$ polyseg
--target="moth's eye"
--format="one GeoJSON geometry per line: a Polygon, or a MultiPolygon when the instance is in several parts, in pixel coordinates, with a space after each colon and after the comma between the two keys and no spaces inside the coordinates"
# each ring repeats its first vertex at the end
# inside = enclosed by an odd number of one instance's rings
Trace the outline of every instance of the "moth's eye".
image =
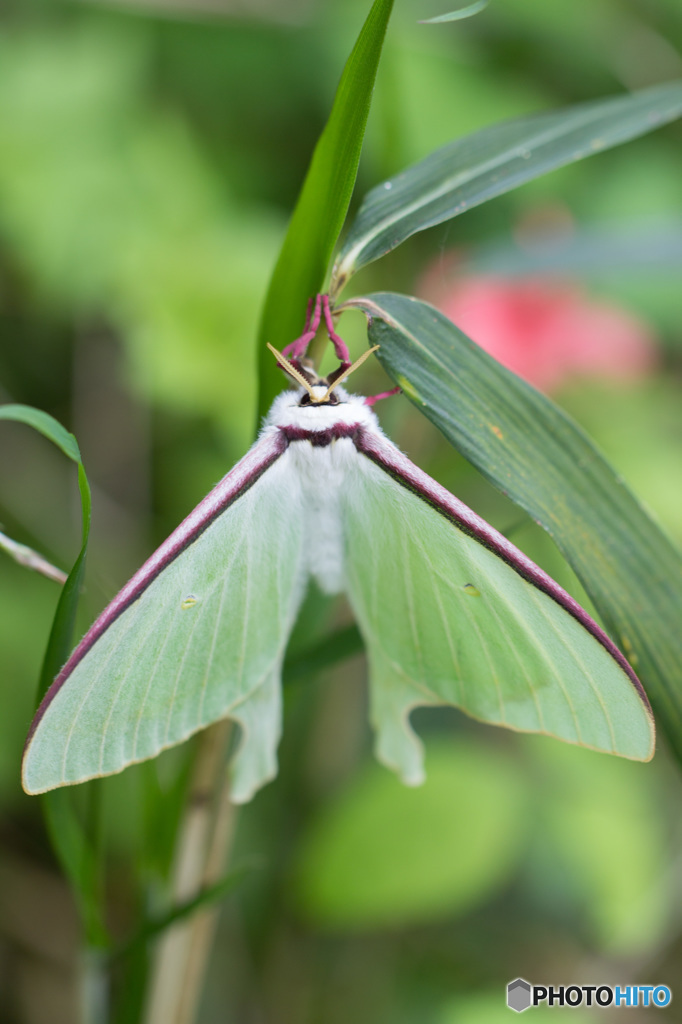
{"type": "Polygon", "coordinates": [[[301,398],[299,402],[299,406],[303,406],[310,405],[311,403],[310,397],[308,393],[305,393],[301,398]]]}
{"type": "Polygon", "coordinates": [[[466,583],[463,587],[464,592],[470,596],[475,597],[480,597],[480,591],[471,583],[466,583]]]}
{"type": "Polygon", "coordinates": [[[198,599],[195,595],[190,594],[182,601],[181,606],[182,609],[188,609],[192,607],[197,604],[198,599]]]}
{"type": "Polygon", "coordinates": [[[329,397],[327,404],[332,405],[336,405],[340,404],[340,400],[336,393],[332,392],[332,393],[329,397]]]}

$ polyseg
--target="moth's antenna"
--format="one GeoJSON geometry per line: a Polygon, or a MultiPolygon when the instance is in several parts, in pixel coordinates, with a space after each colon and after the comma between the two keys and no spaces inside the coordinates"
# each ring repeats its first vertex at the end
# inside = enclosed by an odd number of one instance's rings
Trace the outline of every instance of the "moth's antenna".
{"type": "Polygon", "coordinates": [[[344,370],[327,389],[327,390],[319,402],[322,403],[326,402],[334,389],[355,370],[374,352],[381,346],[376,345],[367,350],[353,363],[344,370]]]}
{"type": "Polygon", "coordinates": [[[282,368],[288,374],[307,391],[312,401],[315,401],[314,393],[310,384],[303,374],[281,353],[277,350],[267,341],[267,346],[275,357],[278,363],[282,368]]]}

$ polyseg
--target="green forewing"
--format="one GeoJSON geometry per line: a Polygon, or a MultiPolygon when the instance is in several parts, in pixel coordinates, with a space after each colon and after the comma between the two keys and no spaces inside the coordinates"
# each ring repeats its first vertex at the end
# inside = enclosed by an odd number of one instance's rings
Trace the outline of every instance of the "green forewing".
{"type": "Polygon", "coordinates": [[[302,594],[302,518],[294,507],[296,489],[287,473],[287,452],[168,566],[95,642],[51,701],[27,749],[24,771],[25,786],[31,793],[116,772],[133,762],[148,758],[227,714],[238,721],[245,732],[234,768],[233,800],[245,800],[276,772],[276,747],[281,732],[280,681],[282,658],[302,594]]]}
{"type": "Polygon", "coordinates": [[[653,733],[649,714],[628,676],[598,640],[556,601],[521,576],[509,564],[363,456],[362,469],[349,483],[344,505],[348,591],[369,653],[372,719],[377,730],[377,756],[414,785],[423,779],[421,747],[408,722],[409,711],[417,705],[453,704],[477,719],[523,731],[540,732],[596,749],[646,761],[652,754],[653,733]]]}

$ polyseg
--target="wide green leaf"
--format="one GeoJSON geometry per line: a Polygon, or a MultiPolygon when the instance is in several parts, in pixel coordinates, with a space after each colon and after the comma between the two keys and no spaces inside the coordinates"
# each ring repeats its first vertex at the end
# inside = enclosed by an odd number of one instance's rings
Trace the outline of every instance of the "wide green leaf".
{"type": "Polygon", "coordinates": [[[494,485],[508,495],[548,531],[581,580],[614,640],[622,648],[644,683],[658,718],[677,752],[682,758],[682,636],[679,625],[682,608],[682,558],[585,434],[559,407],[490,357],[435,308],[417,300],[388,292],[350,300],[342,308],[362,308],[368,316],[371,344],[379,344],[378,359],[405,394],[494,485]]]}
{"type": "Polygon", "coordinates": [[[282,388],[281,373],[265,346],[266,341],[280,349],[303,332],[306,305],[309,298],[322,290],[334,247],[344,222],[355,181],[376,74],[393,0],[375,0],[343,72],[328,121],[318,142],[271,279],[264,307],[259,335],[260,373],[259,418],[266,414],[273,399],[282,388]]]}
{"type": "Polygon", "coordinates": [[[682,82],[678,81],[617,97],[585,103],[559,111],[521,118],[498,124],[452,142],[368,192],[346,236],[333,271],[330,293],[337,295],[355,271],[386,254],[415,233],[442,222],[549,171],[641,135],[682,115],[682,82]]]}

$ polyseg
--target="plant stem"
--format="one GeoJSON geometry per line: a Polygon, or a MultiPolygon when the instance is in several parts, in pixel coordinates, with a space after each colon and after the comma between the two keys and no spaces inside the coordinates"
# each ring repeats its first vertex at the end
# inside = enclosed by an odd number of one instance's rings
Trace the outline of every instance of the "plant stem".
{"type": "MultiPolygon", "coordinates": [[[[225,764],[226,749],[232,724],[225,719],[208,728],[200,738],[185,814],[179,832],[173,880],[173,901],[180,903],[192,898],[203,888],[216,882],[222,873],[234,828],[235,808],[230,799],[230,789],[225,764]]],[[[170,928],[159,944],[151,982],[144,1024],[193,1024],[196,1018],[202,985],[218,913],[216,908],[199,911],[187,921],[170,928]]]]}
{"type": "Polygon", "coordinates": [[[108,982],[106,970],[107,962],[101,949],[87,948],[83,952],[80,967],[80,1000],[81,1018],[85,1024],[106,1024],[109,1018],[109,1003],[108,982]]]}

